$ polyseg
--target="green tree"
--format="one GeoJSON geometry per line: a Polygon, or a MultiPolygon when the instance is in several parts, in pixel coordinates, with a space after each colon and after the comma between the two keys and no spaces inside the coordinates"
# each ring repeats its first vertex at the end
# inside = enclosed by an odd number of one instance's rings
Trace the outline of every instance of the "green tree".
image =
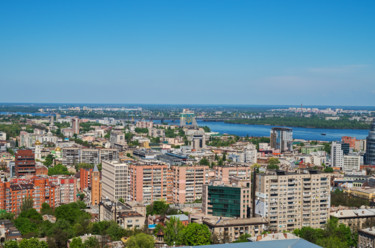
{"type": "Polygon", "coordinates": [[[85,239],[84,246],[86,248],[100,248],[100,246],[99,242],[96,237],[89,237],[86,241],[85,239]]]}
{"type": "Polygon", "coordinates": [[[326,167],[324,170],[324,172],[329,173],[333,173],[334,171],[332,167],[326,167]]]}
{"type": "Polygon", "coordinates": [[[4,245],[4,248],[19,248],[18,243],[18,242],[14,240],[9,240],[11,241],[6,241],[4,245]]]}
{"type": "Polygon", "coordinates": [[[24,212],[28,210],[33,208],[33,200],[31,196],[29,195],[27,196],[22,199],[22,203],[20,208],[21,212],[24,212]]]}
{"type": "Polygon", "coordinates": [[[79,237],[75,237],[77,238],[73,238],[69,245],[70,248],[85,248],[84,244],[83,243],[81,238],[79,237]]]}
{"type": "Polygon", "coordinates": [[[204,165],[209,166],[210,163],[209,162],[207,158],[202,158],[199,163],[200,165],[204,165]]]}
{"type": "Polygon", "coordinates": [[[179,219],[174,217],[171,217],[169,221],[166,222],[165,230],[164,235],[164,240],[169,246],[176,245],[183,245],[183,237],[184,233],[183,232],[185,227],[179,219]]]}
{"type": "Polygon", "coordinates": [[[48,154],[46,157],[44,162],[42,163],[46,166],[48,166],[52,165],[54,158],[52,154],[48,154]]]}
{"type": "Polygon", "coordinates": [[[9,213],[4,211],[0,213],[0,220],[8,219],[9,220],[13,220],[15,215],[13,213],[9,213]]]}
{"type": "Polygon", "coordinates": [[[49,176],[58,175],[70,175],[69,171],[68,171],[67,167],[61,164],[57,164],[59,165],[55,165],[54,167],[50,167],[48,170],[48,174],[49,176]]]}
{"type": "Polygon", "coordinates": [[[124,203],[125,203],[124,199],[122,197],[121,199],[120,197],[119,202],[124,203]]]}
{"type": "Polygon", "coordinates": [[[279,168],[279,166],[277,166],[281,163],[280,162],[278,158],[270,158],[268,162],[268,164],[267,169],[272,170],[270,169],[274,169],[278,170],[279,168]]]}
{"type": "Polygon", "coordinates": [[[184,244],[186,245],[193,246],[202,245],[206,245],[210,244],[211,237],[211,233],[206,225],[202,224],[194,223],[190,223],[185,229],[183,233],[184,244]]]}
{"type": "Polygon", "coordinates": [[[151,204],[146,207],[147,213],[147,215],[165,215],[169,207],[169,204],[162,200],[163,201],[155,201],[151,204]]]}
{"type": "Polygon", "coordinates": [[[53,210],[48,203],[43,203],[42,206],[41,211],[40,211],[42,215],[48,214],[49,215],[53,215],[53,210]]]}
{"type": "Polygon", "coordinates": [[[246,233],[241,235],[240,236],[236,241],[232,242],[235,243],[249,242],[248,239],[249,237],[250,239],[251,235],[246,233]]]}
{"type": "Polygon", "coordinates": [[[19,248],[48,248],[48,246],[46,242],[42,241],[40,241],[36,238],[32,238],[28,239],[22,239],[19,244],[19,248]]]}
{"type": "Polygon", "coordinates": [[[126,243],[126,247],[129,248],[153,248],[154,246],[154,239],[151,235],[143,234],[145,233],[140,233],[138,234],[130,237],[128,241],[126,243]]]}
{"type": "Polygon", "coordinates": [[[211,132],[211,130],[208,126],[204,126],[202,127],[205,132],[211,132]]]}

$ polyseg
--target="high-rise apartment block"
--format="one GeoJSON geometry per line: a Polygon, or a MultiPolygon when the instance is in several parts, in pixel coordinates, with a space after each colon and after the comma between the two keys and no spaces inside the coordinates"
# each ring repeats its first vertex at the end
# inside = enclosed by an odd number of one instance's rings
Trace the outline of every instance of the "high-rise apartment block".
{"type": "Polygon", "coordinates": [[[342,168],[344,164],[344,152],[343,152],[341,143],[333,142],[332,141],[331,148],[331,166],[334,167],[338,168],[342,168]]]}
{"type": "Polygon", "coordinates": [[[167,165],[141,165],[133,164],[129,166],[130,185],[129,190],[129,196],[131,201],[134,201],[146,203],[151,203],[154,201],[163,200],[161,199],[167,200],[167,190],[170,186],[170,182],[168,180],[168,176],[169,170],[167,165]]]}
{"type": "Polygon", "coordinates": [[[269,226],[270,230],[279,232],[286,231],[291,231],[295,229],[304,227],[321,228],[326,224],[329,216],[330,200],[330,174],[326,173],[320,173],[316,171],[307,171],[301,174],[295,173],[288,173],[281,171],[268,174],[260,174],[256,175],[256,199],[255,206],[256,214],[268,218],[270,222],[269,226]]]}
{"type": "Polygon", "coordinates": [[[367,165],[375,165],[375,119],[374,119],[370,129],[369,134],[366,140],[366,146],[365,163],[367,165]]]}
{"type": "Polygon", "coordinates": [[[173,202],[182,204],[188,202],[192,202],[198,199],[202,199],[202,189],[204,184],[208,183],[207,177],[206,175],[209,169],[208,166],[172,166],[173,176],[173,202]]]}
{"type": "Polygon", "coordinates": [[[292,151],[293,149],[293,132],[291,128],[274,127],[271,129],[270,140],[270,144],[271,148],[279,150],[281,152],[292,151]]]}
{"type": "Polygon", "coordinates": [[[129,176],[128,169],[129,165],[125,163],[121,163],[117,161],[102,161],[102,196],[112,201],[118,200],[120,199],[129,200],[128,196],[129,176]]]}
{"type": "Polygon", "coordinates": [[[16,154],[15,155],[15,169],[16,177],[30,175],[34,175],[36,174],[35,163],[34,153],[30,150],[18,150],[16,154]]]}

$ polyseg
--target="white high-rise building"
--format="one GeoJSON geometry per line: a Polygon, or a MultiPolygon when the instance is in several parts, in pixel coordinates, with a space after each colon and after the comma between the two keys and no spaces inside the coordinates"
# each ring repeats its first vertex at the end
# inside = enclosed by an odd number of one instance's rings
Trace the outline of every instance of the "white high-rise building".
{"type": "Polygon", "coordinates": [[[109,199],[113,201],[118,200],[121,198],[125,200],[125,201],[129,200],[128,188],[130,181],[128,171],[128,164],[124,163],[121,163],[117,161],[102,161],[102,197],[109,199]]]}
{"type": "Polygon", "coordinates": [[[332,141],[331,148],[331,167],[335,167],[342,168],[344,164],[344,156],[343,151],[341,145],[341,143],[333,142],[332,141]]]}

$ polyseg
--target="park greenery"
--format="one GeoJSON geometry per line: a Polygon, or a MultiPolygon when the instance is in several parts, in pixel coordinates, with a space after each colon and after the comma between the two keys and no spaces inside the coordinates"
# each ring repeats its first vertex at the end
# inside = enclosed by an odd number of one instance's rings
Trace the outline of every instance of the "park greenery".
{"type": "Polygon", "coordinates": [[[313,116],[309,118],[299,117],[295,117],[289,116],[291,117],[273,117],[257,119],[237,119],[224,121],[227,123],[241,124],[256,125],[264,125],[281,126],[298,127],[313,128],[350,129],[369,129],[370,125],[364,122],[352,121],[347,118],[343,117],[338,120],[327,120],[323,117],[313,116]]]}
{"type": "Polygon", "coordinates": [[[279,166],[280,162],[278,158],[270,158],[268,162],[268,164],[267,169],[270,170],[278,170],[279,168],[279,166]]]}
{"type": "Polygon", "coordinates": [[[165,227],[160,225],[157,228],[157,232],[161,230],[164,234],[164,241],[170,246],[175,245],[179,246],[182,245],[193,246],[202,245],[206,245],[210,244],[211,234],[207,226],[203,224],[191,223],[186,226],[183,225],[181,221],[177,218],[171,217],[169,221],[167,221],[165,227]]]}
{"type": "Polygon", "coordinates": [[[358,208],[364,205],[367,206],[371,205],[370,204],[369,200],[350,195],[344,192],[339,189],[337,189],[331,192],[331,206],[341,206],[354,207],[358,208]]]}
{"type": "Polygon", "coordinates": [[[81,122],[80,125],[80,131],[83,132],[88,132],[92,130],[95,130],[94,126],[101,126],[101,124],[96,122],[81,122]]]}
{"type": "Polygon", "coordinates": [[[357,235],[358,234],[351,232],[350,228],[343,224],[339,224],[337,218],[331,218],[326,225],[324,229],[307,227],[302,227],[304,228],[294,230],[294,234],[308,241],[323,247],[328,248],[348,248],[357,246],[357,235]]]}
{"type": "MultiPolygon", "coordinates": [[[[51,208],[47,203],[43,203],[40,213],[37,212],[32,206],[32,199],[24,199],[18,217],[14,219],[14,215],[10,213],[3,213],[0,215],[0,219],[10,219],[21,233],[25,241],[28,240],[26,244],[30,244],[30,246],[26,246],[22,243],[7,242],[5,247],[48,247],[66,247],[67,243],[69,239],[91,233],[92,234],[105,236],[114,241],[120,240],[123,236],[130,236],[141,231],[137,230],[126,230],[122,228],[114,221],[109,221],[91,222],[91,215],[84,211],[86,205],[81,200],[73,203],[62,205],[54,209],[51,208]],[[52,223],[49,221],[43,221],[42,216],[44,214],[48,214],[56,217],[56,222],[52,223]],[[47,237],[47,245],[44,243],[40,243],[36,244],[32,237],[40,238],[47,237]]],[[[83,242],[83,246],[80,246],[80,241],[74,241],[78,245],[73,247],[98,247],[96,246],[89,246],[97,242],[94,240],[83,242]]]]}
{"type": "Polygon", "coordinates": [[[224,136],[220,137],[211,137],[210,141],[206,144],[210,146],[220,147],[224,147],[229,146],[239,141],[240,137],[238,136],[224,136]]]}
{"type": "Polygon", "coordinates": [[[146,207],[146,214],[149,215],[163,215],[163,216],[167,215],[171,215],[178,214],[178,210],[171,208],[170,205],[165,202],[166,201],[160,200],[162,201],[155,201],[151,204],[146,207]]]}
{"type": "Polygon", "coordinates": [[[58,175],[70,175],[72,174],[68,171],[67,167],[61,164],[57,164],[57,165],[48,168],[48,174],[49,176],[58,175]]]}
{"type": "Polygon", "coordinates": [[[146,134],[148,133],[148,129],[146,128],[142,128],[136,127],[135,130],[136,134],[137,133],[143,134],[141,133],[146,134]]]}

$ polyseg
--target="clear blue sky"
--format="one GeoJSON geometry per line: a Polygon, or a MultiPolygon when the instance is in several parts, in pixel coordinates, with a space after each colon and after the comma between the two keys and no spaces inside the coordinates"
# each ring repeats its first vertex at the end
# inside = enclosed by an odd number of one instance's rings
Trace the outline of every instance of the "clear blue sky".
{"type": "Polygon", "coordinates": [[[375,1],[347,1],[343,0],[301,1],[278,0],[272,1],[207,0],[103,1],[12,1],[0,1],[0,70],[1,102],[49,102],[104,103],[257,104],[375,105],[375,1]]]}

